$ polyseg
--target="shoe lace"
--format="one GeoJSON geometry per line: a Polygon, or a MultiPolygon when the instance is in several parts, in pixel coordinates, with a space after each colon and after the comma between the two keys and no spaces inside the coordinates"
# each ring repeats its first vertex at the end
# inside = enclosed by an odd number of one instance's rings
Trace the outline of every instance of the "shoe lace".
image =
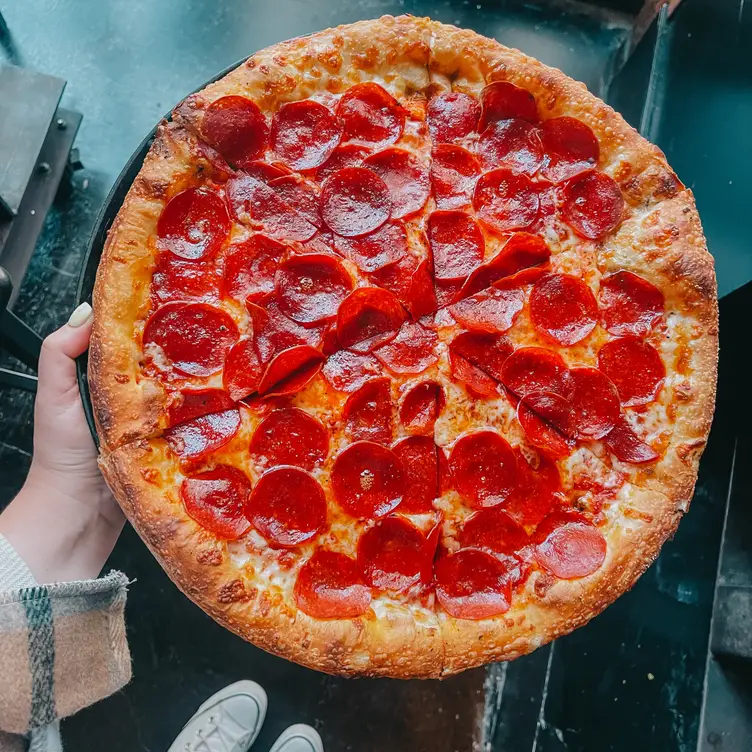
{"type": "Polygon", "coordinates": [[[243,752],[251,736],[251,732],[244,730],[233,721],[231,717],[226,715],[220,707],[215,715],[210,715],[203,726],[196,730],[196,739],[185,744],[185,752],[243,752]],[[239,734],[232,727],[242,730],[239,734]]]}

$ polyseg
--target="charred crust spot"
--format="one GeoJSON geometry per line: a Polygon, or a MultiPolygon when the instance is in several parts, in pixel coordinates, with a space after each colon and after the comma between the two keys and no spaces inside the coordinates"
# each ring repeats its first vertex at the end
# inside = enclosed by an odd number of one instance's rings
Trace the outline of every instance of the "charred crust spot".
{"type": "Polygon", "coordinates": [[[655,245],[661,248],[666,248],[673,244],[680,237],[681,233],[679,229],[676,225],[671,224],[661,230],[656,232],[653,238],[655,245]]]}
{"type": "Polygon", "coordinates": [[[658,199],[672,198],[676,196],[683,185],[674,174],[669,172],[662,172],[657,178],[656,185],[653,196],[658,199]]]}
{"type": "Polygon", "coordinates": [[[170,183],[168,180],[158,179],[151,179],[145,178],[142,180],[141,187],[143,188],[144,194],[159,199],[164,199],[167,195],[170,187],[170,183]]]}
{"type": "Polygon", "coordinates": [[[693,389],[689,380],[685,380],[675,385],[674,390],[674,395],[676,400],[685,402],[691,400],[693,396],[693,389]]]}
{"type": "Polygon", "coordinates": [[[222,563],[223,559],[221,551],[215,548],[205,548],[196,552],[196,561],[200,564],[208,566],[218,566],[222,563]]]}
{"type": "Polygon", "coordinates": [[[686,464],[691,464],[694,459],[700,455],[706,443],[705,439],[696,439],[691,441],[678,445],[676,449],[676,453],[680,460],[686,464]]]}
{"type": "Polygon", "coordinates": [[[245,601],[248,601],[250,597],[240,579],[236,579],[221,586],[217,594],[217,599],[219,603],[228,604],[245,601]]]}
{"type": "Polygon", "coordinates": [[[110,257],[114,262],[124,264],[128,263],[127,259],[119,255],[114,255],[110,257]]]}
{"type": "Polygon", "coordinates": [[[547,574],[541,573],[536,579],[534,583],[534,589],[535,595],[539,598],[544,598],[556,582],[555,578],[547,574]]]}
{"type": "Polygon", "coordinates": [[[120,373],[116,373],[113,377],[116,382],[122,384],[128,383],[130,380],[129,374],[120,373]]]}

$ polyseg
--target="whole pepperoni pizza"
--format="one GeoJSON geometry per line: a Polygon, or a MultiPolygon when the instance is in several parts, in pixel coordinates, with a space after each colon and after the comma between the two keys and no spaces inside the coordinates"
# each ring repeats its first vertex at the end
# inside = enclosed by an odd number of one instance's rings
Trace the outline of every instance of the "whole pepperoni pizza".
{"type": "Polygon", "coordinates": [[[340,674],[439,677],[490,661],[516,657],[588,621],[636,581],[688,508],[712,416],[717,364],[716,280],[693,200],[660,153],[584,87],[557,71],[482,36],[425,19],[384,17],[273,45],[178,106],[158,134],[109,234],[97,278],[89,379],[101,442],[101,468],[132,523],[180,589],[220,623],[269,651],[321,670],[340,674]]]}

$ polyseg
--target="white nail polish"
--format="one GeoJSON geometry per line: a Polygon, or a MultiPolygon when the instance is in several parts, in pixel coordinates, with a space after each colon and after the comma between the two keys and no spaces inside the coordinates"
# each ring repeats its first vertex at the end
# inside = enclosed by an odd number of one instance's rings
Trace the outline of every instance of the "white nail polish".
{"type": "Polygon", "coordinates": [[[84,302],[75,309],[70,316],[68,321],[68,325],[75,328],[80,327],[88,321],[92,315],[92,308],[89,303],[84,302]]]}

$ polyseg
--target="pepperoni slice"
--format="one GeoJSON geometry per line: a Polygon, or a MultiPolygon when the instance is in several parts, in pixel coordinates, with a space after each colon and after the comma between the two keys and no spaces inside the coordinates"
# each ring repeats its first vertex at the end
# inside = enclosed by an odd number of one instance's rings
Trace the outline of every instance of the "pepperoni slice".
{"type": "Polygon", "coordinates": [[[482,430],[463,436],[454,444],[449,457],[449,463],[455,489],[472,507],[491,507],[502,503],[514,490],[517,484],[517,463],[514,453],[506,440],[494,430],[482,430]]]}
{"type": "Polygon", "coordinates": [[[507,388],[519,397],[523,397],[530,392],[551,392],[566,397],[571,393],[571,387],[567,365],[559,354],[543,348],[535,347],[527,347],[518,349],[504,362],[501,374],[501,380],[507,388]]]}
{"type": "MultiPolygon", "coordinates": [[[[477,267],[464,283],[459,295],[462,298],[480,291],[506,278],[515,277],[506,288],[510,289],[518,285],[527,283],[527,279],[515,276],[522,271],[537,267],[540,275],[541,268],[548,264],[551,254],[549,247],[541,237],[525,232],[518,232],[511,236],[504,246],[493,258],[477,267]]],[[[530,281],[537,281],[538,277],[530,281]]]]}
{"type": "Polygon", "coordinates": [[[361,270],[367,272],[372,272],[380,269],[387,265],[398,261],[409,252],[407,236],[404,225],[399,222],[390,222],[373,232],[359,238],[347,238],[334,236],[333,244],[337,252],[347,259],[351,261],[361,270]]]}
{"type": "Polygon", "coordinates": [[[251,524],[244,512],[246,502],[251,490],[251,485],[245,474],[239,469],[226,465],[217,465],[214,469],[187,477],[181,483],[180,494],[186,513],[202,527],[209,530],[220,538],[230,540],[239,538],[250,529],[251,524]]]}
{"type": "Polygon", "coordinates": [[[368,279],[373,283],[394,293],[409,311],[409,297],[412,277],[419,265],[418,259],[409,253],[393,263],[387,265],[369,274],[368,279]]]}
{"type": "Polygon", "coordinates": [[[661,456],[634,432],[626,418],[622,416],[614,427],[603,439],[605,446],[619,459],[625,462],[639,464],[656,461],[661,456]]]}
{"type": "Polygon", "coordinates": [[[372,355],[355,353],[345,350],[341,350],[328,357],[322,368],[322,374],[325,379],[334,389],[344,392],[353,392],[358,390],[370,379],[381,372],[380,364],[372,355]]]}
{"type": "Polygon", "coordinates": [[[482,396],[498,396],[497,382],[501,381],[503,365],[514,349],[506,338],[500,335],[477,332],[462,332],[449,343],[450,366],[454,377],[466,383],[482,396]]]}
{"type": "Polygon", "coordinates": [[[196,389],[184,390],[180,392],[180,401],[170,405],[168,415],[169,427],[210,413],[223,411],[235,407],[234,402],[225,390],[210,388],[205,389],[196,389]]]}
{"type": "Polygon", "coordinates": [[[568,456],[574,446],[574,441],[571,437],[572,432],[571,423],[572,419],[571,415],[572,409],[570,403],[560,395],[552,392],[530,392],[521,399],[517,408],[517,414],[518,420],[531,444],[547,451],[555,457],[568,456]]]}
{"type": "Polygon", "coordinates": [[[581,341],[593,331],[597,322],[597,305],[591,290],[585,282],[573,276],[561,274],[552,274],[538,281],[531,290],[529,303],[532,322],[538,331],[552,340],[564,346],[570,346],[581,341]]]}
{"type": "Polygon", "coordinates": [[[400,105],[383,87],[371,82],[354,85],[343,95],[338,104],[337,113],[344,124],[346,139],[361,141],[379,147],[394,143],[402,136],[406,117],[405,111],[400,105]]]}
{"type": "Polygon", "coordinates": [[[481,100],[482,110],[479,128],[481,132],[490,124],[498,121],[518,118],[533,123],[538,123],[538,113],[534,96],[527,90],[508,82],[493,82],[485,87],[481,94],[481,100]]]}
{"type": "Polygon", "coordinates": [[[316,619],[351,619],[362,615],[368,610],[371,599],[371,592],[363,580],[360,570],[355,560],[343,554],[320,549],[301,567],[294,589],[294,594],[297,607],[304,613],[316,619]]]}
{"type": "Polygon", "coordinates": [[[512,592],[513,571],[516,567],[516,562],[502,561],[483,551],[467,548],[440,559],[436,565],[435,583],[437,599],[444,610],[450,615],[456,618],[475,620],[485,619],[505,613],[510,607],[512,592]]]}
{"type": "Polygon", "coordinates": [[[560,508],[562,502],[561,491],[561,480],[557,466],[553,460],[541,454],[534,468],[518,450],[517,457],[518,483],[515,490],[503,505],[504,511],[520,525],[531,527],[538,525],[544,518],[560,508]]]}
{"type": "Polygon", "coordinates": [[[463,355],[462,350],[457,341],[463,335],[459,335],[449,344],[449,351],[450,369],[452,377],[465,384],[477,395],[481,397],[498,397],[499,393],[497,382],[463,355]]]}
{"type": "Polygon", "coordinates": [[[354,144],[341,144],[334,150],[329,158],[316,172],[316,178],[317,182],[322,183],[338,170],[348,167],[356,167],[361,165],[363,159],[371,153],[368,148],[354,144]]]}
{"type": "Polygon", "coordinates": [[[401,462],[392,450],[382,445],[367,441],[359,441],[350,445],[336,457],[331,474],[331,481],[334,498],[341,507],[352,516],[360,518],[375,519],[385,516],[395,509],[401,502],[405,492],[405,478],[401,462]]]}
{"type": "Polygon", "coordinates": [[[432,438],[427,436],[410,436],[398,442],[393,448],[395,453],[401,462],[405,472],[406,486],[404,497],[399,508],[403,514],[423,514],[433,511],[433,501],[439,494],[439,472],[437,448],[432,438]]]}
{"type": "Polygon", "coordinates": [[[412,432],[422,434],[432,434],[435,423],[447,402],[442,388],[436,381],[424,381],[413,387],[404,396],[399,412],[400,421],[405,428],[412,432]]]}
{"type": "Polygon", "coordinates": [[[329,443],[328,433],[320,421],[301,409],[290,407],[273,410],[258,426],[251,439],[250,448],[251,453],[262,459],[269,465],[290,465],[310,471],[325,461],[328,455],[329,443]]]}
{"type": "Polygon", "coordinates": [[[662,292],[650,282],[628,271],[620,271],[602,278],[600,290],[601,314],[604,328],[612,334],[619,336],[633,335],[638,337],[647,336],[662,318],[664,311],[664,297],[662,292]]]}
{"type": "Polygon", "coordinates": [[[324,358],[323,353],[308,345],[298,345],[282,351],[273,357],[266,367],[257,388],[259,395],[268,397],[292,394],[299,391],[311,381],[321,369],[324,358]]]}
{"type": "Polygon", "coordinates": [[[204,187],[186,189],[171,198],[162,211],[157,224],[157,248],[162,251],[168,251],[181,258],[195,260],[210,257],[219,250],[229,235],[230,227],[230,219],[224,202],[220,196],[204,187]]]}
{"type": "Polygon", "coordinates": [[[353,284],[349,274],[335,257],[324,254],[306,254],[290,257],[279,267],[276,277],[275,285],[278,304],[283,313],[301,324],[313,324],[330,320],[336,317],[340,305],[352,290],[353,284]]]}
{"type": "Polygon", "coordinates": [[[157,309],[147,320],[143,334],[143,345],[155,344],[161,347],[163,354],[176,370],[192,376],[208,376],[221,370],[227,353],[239,336],[236,324],[228,314],[218,308],[202,303],[191,303],[171,302],[157,309]]]}
{"type": "Polygon", "coordinates": [[[590,128],[579,120],[569,117],[560,117],[545,121],[541,126],[541,138],[546,158],[541,174],[545,178],[555,183],[567,180],[585,171],[596,167],[599,159],[599,142],[590,128]]]}
{"type": "Polygon", "coordinates": [[[268,182],[269,186],[290,206],[310,223],[321,229],[323,225],[319,212],[319,189],[315,184],[296,175],[285,175],[268,182]]]}
{"type": "Polygon", "coordinates": [[[361,440],[387,444],[391,442],[393,431],[393,409],[391,395],[391,383],[389,377],[379,377],[370,380],[348,397],[343,410],[343,417],[345,421],[345,430],[349,438],[353,440],[361,440]]]}
{"type": "Polygon", "coordinates": [[[362,164],[377,174],[388,187],[392,203],[392,218],[397,219],[407,217],[421,210],[427,201],[430,191],[429,170],[411,152],[397,148],[389,148],[367,157],[362,164]]]}
{"type": "Polygon", "coordinates": [[[455,319],[460,325],[469,330],[493,333],[502,333],[510,329],[516,318],[524,306],[524,293],[519,289],[503,290],[491,288],[476,294],[450,306],[449,309],[455,319]]]}
{"type": "Polygon", "coordinates": [[[485,251],[485,245],[483,235],[476,221],[468,215],[459,211],[435,211],[428,218],[428,236],[433,263],[435,280],[442,282],[453,282],[462,281],[482,262],[485,251]]]}
{"type": "Polygon", "coordinates": [[[303,242],[313,237],[317,233],[317,228],[289,204],[268,185],[248,175],[240,175],[229,180],[226,186],[226,193],[232,212],[239,221],[246,223],[260,223],[268,233],[284,240],[295,240],[303,242]]]}
{"type": "Polygon", "coordinates": [[[304,170],[311,169],[323,164],[331,155],[342,137],[342,125],[338,118],[321,103],[311,100],[303,100],[283,104],[274,116],[271,133],[272,148],[283,162],[295,170],[304,170]]]}
{"type": "Polygon", "coordinates": [[[562,189],[564,199],[561,208],[561,216],[575,231],[579,235],[586,238],[596,240],[603,238],[615,229],[621,222],[624,211],[624,200],[619,186],[613,179],[601,172],[591,171],[585,173],[569,182],[562,189]]]}
{"type": "Polygon", "coordinates": [[[268,183],[277,178],[292,174],[292,171],[285,165],[279,162],[272,164],[260,160],[256,160],[243,167],[244,171],[252,177],[262,182],[268,183]]]}
{"type": "Polygon", "coordinates": [[[166,430],[163,435],[171,449],[183,460],[192,461],[200,459],[228,443],[238,432],[241,422],[239,409],[235,407],[221,412],[208,414],[180,423],[166,430]]]}
{"type": "Polygon", "coordinates": [[[280,311],[276,301],[272,299],[264,301],[265,308],[250,302],[246,305],[252,321],[254,342],[262,362],[266,363],[277,353],[294,346],[306,344],[317,349],[322,348],[327,329],[327,325],[304,327],[286,316],[280,311]]]}
{"type": "Polygon", "coordinates": [[[427,329],[414,321],[406,321],[401,327],[395,338],[373,351],[375,355],[392,373],[418,375],[438,361],[436,349],[438,342],[438,335],[433,331],[427,329]]]}
{"type": "Polygon", "coordinates": [[[239,96],[226,96],[215,100],[206,110],[201,125],[201,135],[208,143],[219,151],[225,159],[241,168],[246,167],[267,149],[269,134],[269,126],[259,107],[252,100],[239,96]]]}
{"type": "Polygon", "coordinates": [[[430,134],[434,143],[441,143],[454,142],[467,136],[476,129],[480,115],[480,103],[471,95],[459,92],[448,92],[435,96],[428,102],[426,115],[430,134]]]}
{"type": "Polygon", "coordinates": [[[237,401],[251,394],[257,390],[264,370],[253,339],[248,337],[243,337],[228,351],[223,373],[223,386],[233,400],[237,401]]]}
{"type": "Polygon", "coordinates": [[[483,163],[490,169],[505,167],[517,172],[532,175],[537,172],[543,162],[543,149],[538,127],[524,120],[516,118],[494,122],[484,130],[478,142],[477,151],[483,163]]]}
{"type": "Polygon", "coordinates": [[[599,439],[606,435],[617,423],[620,412],[619,395],[614,384],[607,376],[597,369],[584,367],[571,369],[570,374],[572,389],[570,400],[572,407],[572,429],[577,436],[584,439],[599,439]]]}
{"type": "Polygon", "coordinates": [[[512,519],[502,508],[497,507],[478,510],[471,515],[463,525],[460,537],[460,543],[463,548],[477,548],[484,549],[492,553],[506,556],[514,554],[529,545],[529,538],[523,527],[512,519]]]}
{"type": "Polygon", "coordinates": [[[393,592],[401,592],[420,582],[422,573],[426,565],[427,546],[425,536],[411,522],[399,517],[390,517],[379,522],[364,533],[358,542],[357,555],[358,562],[367,583],[376,589],[393,592]]]}
{"type": "Polygon", "coordinates": [[[152,281],[152,289],[160,302],[185,301],[215,302],[219,299],[220,291],[220,278],[215,263],[206,263],[180,258],[169,252],[162,252],[158,254],[157,264],[152,281]]]}
{"type": "Polygon", "coordinates": [[[406,317],[406,313],[394,294],[384,289],[373,287],[362,287],[354,290],[341,305],[337,317],[337,336],[341,346],[362,353],[369,352],[395,337],[406,317]]]}
{"type": "Polygon", "coordinates": [[[607,551],[607,543],[601,532],[583,517],[574,513],[560,513],[549,516],[539,525],[534,534],[535,548],[535,559],[539,565],[558,578],[568,580],[588,576],[598,570],[605,560],[607,551]]]}
{"type": "Polygon", "coordinates": [[[473,191],[478,178],[481,173],[481,167],[475,156],[462,147],[448,144],[439,144],[433,151],[431,169],[431,178],[434,196],[438,209],[456,209],[469,205],[472,200],[473,191]]]}
{"type": "Polygon", "coordinates": [[[501,168],[485,173],[477,182],[473,196],[473,206],[482,221],[493,231],[504,233],[528,228],[536,220],[539,210],[539,194],[537,188],[526,175],[515,173],[507,169],[501,168]]]}
{"type": "Polygon", "coordinates": [[[246,240],[230,246],[225,256],[224,277],[224,293],[239,300],[244,300],[250,297],[257,299],[273,291],[276,270],[286,252],[286,247],[281,243],[258,232],[246,240]]]}
{"type": "Polygon", "coordinates": [[[323,220],[330,229],[337,234],[346,237],[354,237],[367,234],[379,228],[390,218],[392,211],[392,203],[388,186],[375,172],[362,167],[348,167],[335,172],[323,186],[320,201],[320,213],[323,220]]]}
{"type": "Polygon", "coordinates": [[[648,404],[656,399],[663,385],[666,374],[665,366],[658,351],[651,345],[631,336],[609,341],[598,352],[598,368],[609,377],[616,387],[623,406],[635,406],[648,404]]]}

